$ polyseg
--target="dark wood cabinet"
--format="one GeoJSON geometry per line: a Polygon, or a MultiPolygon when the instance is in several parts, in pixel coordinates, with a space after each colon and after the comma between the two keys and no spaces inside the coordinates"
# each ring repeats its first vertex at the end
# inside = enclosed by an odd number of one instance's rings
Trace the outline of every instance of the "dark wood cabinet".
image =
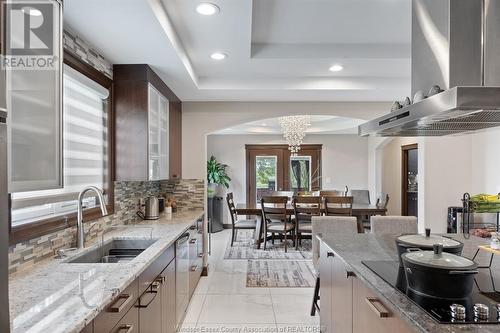
{"type": "Polygon", "coordinates": [[[169,169],[170,179],[182,179],[182,105],[180,101],[178,102],[170,102],[169,117],[169,157],[170,155],[169,164],[169,169]]]}
{"type": "MultiPolygon", "coordinates": [[[[138,310],[137,305],[132,307],[110,332],[113,333],[137,333],[142,332],[139,321],[139,314],[138,310]]],[[[96,332],[108,332],[106,331],[100,331],[96,330],[96,332]]]]}
{"type": "Polygon", "coordinates": [[[182,177],[181,171],[182,109],[182,104],[180,100],[148,65],[141,64],[133,65],[114,65],[114,90],[114,107],[116,151],[116,180],[133,180],[138,181],[164,179],[169,178],[178,179],[182,177]],[[169,113],[166,117],[162,117],[165,113],[169,113]]]}
{"type": "Polygon", "coordinates": [[[111,302],[112,303],[94,319],[94,331],[99,333],[104,332],[111,332],[112,330],[117,324],[134,305],[138,297],[138,280],[134,280],[130,285],[111,302]]]}

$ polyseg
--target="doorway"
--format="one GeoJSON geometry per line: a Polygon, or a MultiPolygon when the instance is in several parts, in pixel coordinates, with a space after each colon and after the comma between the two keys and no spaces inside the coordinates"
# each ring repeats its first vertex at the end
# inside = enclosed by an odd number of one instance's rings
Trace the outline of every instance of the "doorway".
{"type": "Polygon", "coordinates": [[[246,145],[246,172],[247,194],[247,204],[254,205],[264,196],[268,195],[275,191],[292,191],[296,192],[309,191],[318,191],[321,187],[321,156],[322,144],[315,145],[302,145],[300,150],[296,157],[291,155],[287,145],[246,145]]]}
{"type": "Polygon", "coordinates": [[[418,217],[418,145],[415,144],[402,146],[402,196],[401,201],[402,205],[401,210],[403,216],[414,216],[418,217]]]}

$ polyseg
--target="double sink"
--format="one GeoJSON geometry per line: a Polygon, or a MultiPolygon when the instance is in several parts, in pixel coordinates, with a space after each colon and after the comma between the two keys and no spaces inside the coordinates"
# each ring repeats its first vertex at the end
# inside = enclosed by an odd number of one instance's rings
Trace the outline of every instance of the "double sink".
{"type": "Polygon", "coordinates": [[[157,241],[159,239],[126,239],[114,238],[102,243],[98,246],[75,256],[65,261],[67,263],[122,263],[129,262],[139,255],[157,241]]]}

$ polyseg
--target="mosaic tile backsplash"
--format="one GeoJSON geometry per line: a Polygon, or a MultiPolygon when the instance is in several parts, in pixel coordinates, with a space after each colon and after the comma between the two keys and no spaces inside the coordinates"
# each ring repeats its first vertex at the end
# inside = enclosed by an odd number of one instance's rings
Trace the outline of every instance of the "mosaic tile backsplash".
{"type": "MultiPolygon", "coordinates": [[[[86,240],[91,242],[101,235],[108,228],[133,222],[138,218],[136,214],[139,200],[149,196],[157,196],[161,193],[167,193],[167,195],[176,198],[179,209],[204,209],[204,180],[167,180],[169,181],[139,182],[115,182],[115,209],[114,214],[92,221],[95,225],[88,234],[86,240]]],[[[53,257],[58,249],[76,246],[76,227],[72,227],[13,245],[9,247],[9,271],[14,272],[39,262],[45,259],[53,257]]]]}
{"type": "Polygon", "coordinates": [[[94,48],[87,42],[81,38],[73,31],[69,27],[65,26],[64,29],[63,39],[64,49],[70,52],[99,71],[103,73],[107,76],[111,78],[113,77],[112,64],[105,59],[100,53],[99,51],[94,48]]]}

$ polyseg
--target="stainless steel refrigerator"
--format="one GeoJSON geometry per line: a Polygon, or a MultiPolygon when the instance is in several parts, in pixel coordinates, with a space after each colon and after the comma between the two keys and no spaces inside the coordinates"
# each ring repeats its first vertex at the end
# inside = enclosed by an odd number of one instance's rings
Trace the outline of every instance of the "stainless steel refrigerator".
{"type": "Polygon", "coordinates": [[[8,248],[9,244],[8,205],[7,172],[7,124],[6,95],[5,72],[0,69],[0,332],[10,332],[9,310],[8,275],[8,248]]]}

